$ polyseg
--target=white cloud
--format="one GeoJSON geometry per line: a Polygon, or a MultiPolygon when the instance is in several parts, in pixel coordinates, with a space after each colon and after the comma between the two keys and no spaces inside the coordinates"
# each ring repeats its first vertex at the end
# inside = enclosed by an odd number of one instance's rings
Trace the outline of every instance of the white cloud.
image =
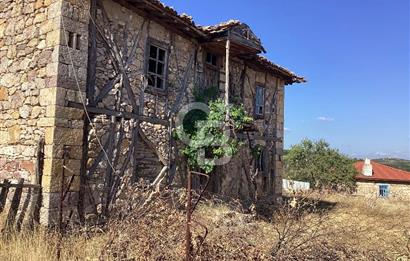
{"type": "Polygon", "coordinates": [[[317,120],[322,121],[331,122],[329,121],[334,121],[335,119],[330,117],[320,116],[316,118],[317,120]]]}
{"type": "Polygon", "coordinates": [[[376,156],[379,156],[384,157],[390,155],[387,153],[378,151],[378,152],[375,153],[376,156]]]}
{"type": "Polygon", "coordinates": [[[284,127],[284,131],[286,132],[290,132],[291,130],[291,129],[284,127]]]}

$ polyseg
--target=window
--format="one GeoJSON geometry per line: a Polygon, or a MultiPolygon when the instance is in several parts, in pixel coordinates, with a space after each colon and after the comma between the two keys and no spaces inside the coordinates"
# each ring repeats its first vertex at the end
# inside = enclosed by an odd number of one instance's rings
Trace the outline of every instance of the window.
{"type": "Polygon", "coordinates": [[[258,116],[263,116],[264,114],[264,110],[265,88],[260,86],[258,86],[256,87],[255,104],[255,115],[258,116]]]}
{"type": "Polygon", "coordinates": [[[166,63],[166,58],[167,52],[166,50],[155,45],[150,44],[149,46],[148,69],[147,67],[148,75],[148,86],[159,89],[165,89],[165,85],[166,63]]]}
{"type": "Polygon", "coordinates": [[[263,173],[264,171],[264,153],[262,150],[261,152],[258,156],[256,160],[256,167],[259,172],[263,173]]]}
{"type": "Polygon", "coordinates": [[[381,184],[377,187],[379,187],[379,197],[386,198],[390,197],[389,196],[389,185],[385,184],[381,184]]]}
{"type": "Polygon", "coordinates": [[[75,38],[75,34],[72,32],[68,32],[68,46],[72,48],[74,47],[75,38]]]}
{"type": "Polygon", "coordinates": [[[206,55],[206,63],[213,66],[217,66],[217,57],[216,55],[209,52],[207,52],[206,55]]]}
{"type": "Polygon", "coordinates": [[[67,41],[68,47],[75,49],[80,50],[81,44],[81,36],[82,35],[71,32],[68,32],[67,37],[67,41]]]}
{"type": "Polygon", "coordinates": [[[81,35],[77,34],[76,37],[77,35],[76,40],[76,49],[79,50],[80,50],[81,44],[81,35]]]}

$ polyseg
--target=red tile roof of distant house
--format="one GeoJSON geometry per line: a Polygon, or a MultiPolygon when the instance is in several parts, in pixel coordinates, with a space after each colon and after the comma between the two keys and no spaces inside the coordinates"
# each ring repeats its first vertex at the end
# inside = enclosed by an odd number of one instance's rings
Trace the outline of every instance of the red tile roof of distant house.
{"type": "Polygon", "coordinates": [[[362,174],[362,169],[365,161],[359,161],[354,164],[354,166],[359,173],[355,178],[357,179],[355,180],[370,181],[393,182],[398,183],[410,183],[410,172],[398,169],[388,166],[372,161],[371,162],[372,167],[373,171],[373,176],[366,176],[362,174]]]}

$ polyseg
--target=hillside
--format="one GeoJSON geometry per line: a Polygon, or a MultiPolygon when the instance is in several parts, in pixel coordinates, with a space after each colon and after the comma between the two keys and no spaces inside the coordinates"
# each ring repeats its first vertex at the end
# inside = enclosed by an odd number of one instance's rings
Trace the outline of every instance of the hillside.
{"type": "Polygon", "coordinates": [[[374,161],[375,161],[382,164],[407,171],[410,171],[410,160],[401,159],[391,158],[383,158],[379,159],[374,159],[374,161]]]}

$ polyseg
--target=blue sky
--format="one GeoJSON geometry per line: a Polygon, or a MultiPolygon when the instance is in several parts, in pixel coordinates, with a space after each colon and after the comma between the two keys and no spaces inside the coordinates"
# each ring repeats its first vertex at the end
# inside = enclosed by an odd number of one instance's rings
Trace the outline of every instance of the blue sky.
{"type": "Polygon", "coordinates": [[[194,17],[195,22],[202,25],[214,24],[231,19],[238,19],[248,24],[261,39],[267,52],[266,56],[273,61],[307,78],[307,84],[287,86],[285,104],[285,148],[297,143],[305,137],[315,139],[323,138],[346,154],[357,157],[385,157],[390,156],[410,159],[410,107],[409,78],[410,70],[409,61],[410,57],[409,42],[410,28],[409,13],[410,9],[408,0],[345,0],[341,1],[317,0],[208,0],[204,1],[182,0],[162,0],[168,5],[172,6],[180,13],[184,12],[194,17]]]}

